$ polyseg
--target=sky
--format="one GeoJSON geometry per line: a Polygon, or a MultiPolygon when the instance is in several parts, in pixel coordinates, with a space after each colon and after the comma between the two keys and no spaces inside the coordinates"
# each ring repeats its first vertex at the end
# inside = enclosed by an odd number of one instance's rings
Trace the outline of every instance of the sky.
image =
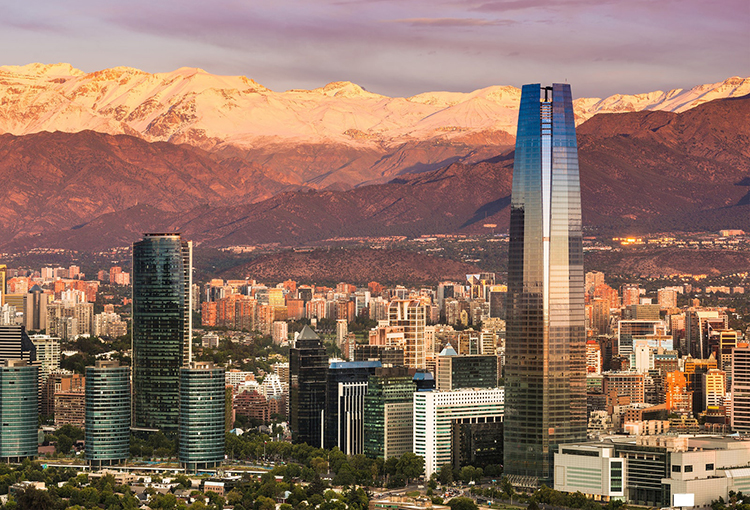
{"type": "Polygon", "coordinates": [[[631,94],[718,82],[732,76],[750,76],[750,2],[746,0],[248,0],[29,0],[22,2],[6,1],[0,7],[0,65],[67,62],[86,72],[119,66],[134,67],[149,72],[167,72],[182,67],[199,67],[213,74],[244,75],[271,89],[314,88],[333,81],[352,81],[370,91],[391,96],[406,96],[440,90],[467,92],[491,85],[570,82],[575,97],[605,97],[618,93],[631,94]]]}

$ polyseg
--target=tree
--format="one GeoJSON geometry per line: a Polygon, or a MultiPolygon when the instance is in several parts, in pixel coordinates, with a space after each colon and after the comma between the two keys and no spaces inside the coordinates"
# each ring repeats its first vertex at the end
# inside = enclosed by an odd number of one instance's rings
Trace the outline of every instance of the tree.
{"type": "Polygon", "coordinates": [[[39,490],[32,486],[30,486],[16,494],[16,501],[20,509],[50,510],[54,508],[54,503],[49,492],[45,490],[39,490]]]}
{"type": "Polygon", "coordinates": [[[411,452],[407,452],[402,455],[397,464],[397,471],[406,478],[406,482],[408,485],[409,480],[420,476],[424,471],[424,458],[411,452]]]}
{"type": "Polygon", "coordinates": [[[504,476],[501,482],[501,489],[503,493],[510,501],[512,506],[513,497],[516,493],[514,488],[508,477],[504,476]]]}
{"type": "Polygon", "coordinates": [[[454,478],[453,477],[453,469],[451,464],[447,463],[440,468],[439,479],[441,484],[447,485],[453,482],[454,478]]]}
{"type": "Polygon", "coordinates": [[[458,497],[452,499],[448,502],[448,506],[450,506],[451,510],[478,510],[478,506],[472,499],[465,497],[458,497]]]}

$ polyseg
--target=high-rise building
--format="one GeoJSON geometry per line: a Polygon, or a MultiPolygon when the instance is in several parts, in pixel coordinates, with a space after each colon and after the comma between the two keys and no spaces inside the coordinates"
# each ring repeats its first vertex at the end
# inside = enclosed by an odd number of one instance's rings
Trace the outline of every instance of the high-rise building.
{"type": "Polygon", "coordinates": [[[425,368],[426,364],[426,359],[425,336],[424,331],[426,324],[426,307],[422,301],[416,300],[393,300],[389,306],[389,325],[403,327],[404,329],[404,362],[406,366],[418,369],[425,368]]]}
{"type": "Polygon", "coordinates": [[[555,84],[548,88],[533,84],[523,86],[517,133],[511,202],[508,279],[508,302],[505,377],[507,391],[504,448],[504,467],[507,474],[533,484],[552,480],[553,445],[584,440],[586,436],[586,387],[584,285],[580,191],[575,122],[569,84],[555,84]]]}
{"type": "Polygon", "coordinates": [[[181,466],[189,472],[217,467],[224,458],[225,448],[225,401],[226,395],[224,369],[220,367],[214,367],[212,363],[197,362],[180,369],[179,408],[179,461],[181,466]]]}
{"type": "Polygon", "coordinates": [[[29,365],[25,360],[6,359],[2,361],[0,368],[0,421],[2,428],[0,435],[0,462],[20,462],[23,458],[36,457],[38,440],[37,428],[38,418],[37,399],[38,367],[29,365]]]}
{"type": "Polygon", "coordinates": [[[96,361],[95,367],[86,367],[85,406],[85,457],[92,466],[104,466],[117,464],[128,459],[130,451],[131,398],[130,387],[130,367],[120,366],[118,361],[96,361]]]}
{"type": "Polygon", "coordinates": [[[416,385],[407,367],[389,367],[375,370],[375,375],[371,376],[368,382],[367,392],[364,399],[364,454],[371,458],[382,458],[386,460],[391,457],[399,457],[405,453],[413,451],[413,395],[416,390],[416,385]]]}
{"type": "Polygon", "coordinates": [[[355,455],[363,453],[364,441],[364,398],[367,391],[369,379],[381,365],[380,361],[359,361],[355,362],[332,362],[328,369],[327,392],[325,418],[325,448],[338,447],[345,455],[355,455]]]}
{"type": "Polygon", "coordinates": [[[731,377],[732,391],[731,418],[731,428],[735,431],[740,431],[746,433],[750,433],[750,347],[736,347],[732,350],[731,377]]]}
{"type": "Polygon", "coordinates": [[[145,234],[144,239],[133,244],[133,319],[132,323],[133,381],[134,406],[133,411],[133,424],[136,429],[158,429],[168,434],[176,434],[178,427],[180,368],[189,364],[191,356],[192,317],[191,313],[192,257],[192,242],[182,240],[179,234],[145,234]]]}
{"type": "Polygon", "coordinates": [[[458,355],[449,343],[437,358],[436,385],[438,391],[448,391],[466,388],[492,388],[497,387],[498,379],[498,370],[497,355],[458,355]]]}
{"type": "Polygon", "coordinates": [[[7,266],[4,264],[0,264],[0,307],[5,305],[6,284],[7,278],[7,266]]]}
{"type": "Polygon", "coordinates": [[[306,325],[297,337],[295,347],[290,350],[289,377],[289,394],[290,426],[294,442],[301,443],[306,443],[313,447],[322,448],[324,444],[324,416],[326,404],[326,392],[328,361],[326,350],[317,334],[306,325]]]}
{"type": "Polygon", "coordinates": [[[48,296],[38,285],[34,285],[25,296],[24,305],[24,321],[26,329],[30,331],[35,331],[46,330],[47,324],[47,310],[48,296]]]}
{"type": "Polygon", "coordinates": [[[20,359],[25,361],[30,365],[36,362],[36,347],[22,326],[12,325],[0,326],[0,361],[11,359],[20,359]]]}
{"type": "Polygon", "coordinates": [[[465,423],[484,423],[501,422],[503,418],[505,392],[503,388],[492,389],[467,389],[447,392],[431,391],[418,391],[413,394],[414,418],[414,453],[425,458],[425,477],[427,478],[444,464],[453,462],[453,426],[465,423]]]}

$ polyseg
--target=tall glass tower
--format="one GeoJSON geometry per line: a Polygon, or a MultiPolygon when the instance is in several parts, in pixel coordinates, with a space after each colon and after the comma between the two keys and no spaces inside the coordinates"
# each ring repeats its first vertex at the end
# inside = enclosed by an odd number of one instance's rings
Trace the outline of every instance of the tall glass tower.
{"type": "Polygon", "coordinates": [[[526,483],[549,483],[552,479],[552,456],[555,445],[586,440],[584,282],[579,172],[573,108],[570,87],[566,84],[554,84],[550,87],[531,84],[523,86],[517,133],[511,203],[507,306],[505,434],[504,439],[504,469],[507,474],[526,483]]]}
{"type": "Polygon", "coordinates": [[[85,455],[88,462],[93,466],[104,466],[117,464],[128,459],[130,452],[130,424],[131,420],[130,367],[120,366],[119,362],[98,360],[93,367],[86,367],[85,404],[85,432],[86,446],[85,455]]]}
{"type": "Polygon", "coordinates": [[[189,472],[218,467],[224,458],[225,448],[225,407],[226,391],[224,368],[214,367],[213,363],[202,362],[180,369],[179,463],[189,472]]]}
{"type": "Polygon", "coordinates": [[[178,430],[179,386],[180,368],[190,364],[192,324],[191,310],[192,262],[192,243],[181,239],[179,233],[163,234],[145,234],[144,239],[133,244],[133,325],[132,332],[133,354],[133,428],[151,430],[157,429],[167,434],[176,435],[178,430]]]}

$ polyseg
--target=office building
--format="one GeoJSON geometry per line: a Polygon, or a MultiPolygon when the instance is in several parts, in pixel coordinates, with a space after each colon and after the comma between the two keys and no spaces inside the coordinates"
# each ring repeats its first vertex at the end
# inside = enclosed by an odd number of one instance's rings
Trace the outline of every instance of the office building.
{"type": "Polygon", "coordinates": [[[386,460],[391,457],[399,457],[405,453],[413,451],[413,395],[416,390],[416,385],[407,367],[387,367],[375,369],[375,374],[369,378],[367,390],[364,399],[364,444],[363,453],[370,458],[382,458],[386,460]]]}
{"type": "Polygon", "coordinates": [[[0,423],[2,427],[0,434],[0,461],[17,463],[26,458],[31,458],[37,456],[38,434],[38,404],[37,399],[38,367],[29,365],[25,360],[4,359],[0,364],[0,423]]]}
{"type": "Polygon", "coordinates": [[[120,366],[118,361],[97,361],[94,367],[86,367],[85,406],[85,456],[88,463],[97,467],[117,464],[128,459],[130,451],[131,398],[130,387],[130,367],[120,366]]]}
{"type": "Polygon", "coordinates": [[[426,325],[426,307],[423,302],[416,300],[395,300],[390,303],[388,310],[389,326],[394,327],[404,327],[404,364],[412,368],[420,369],[426,367],[426,357],[425,334],[424,330],[426,325]]]}
{"type": "Polygon", "coordinates": [[[516,479],[522,478],[532,484],[552,481],[552,446],[586,439],[586,387],[584,284],[580,191],[575,123],[569,84],[556,84],[548,88],[534,84],[523,86],[517,132],[510,214],[505,385],[507,392],[504,455],[504,472],[516,479]]]}
{"type": "Polygon", "coordinates": [[[179,422],[178,453],[180,465],[189,472],[195,472],[199,470],[216,468],[224,458],[225,450],[225,401],[226,397],[224,369],[220,367],[214,367],[212,363],[197,362],[180,369],[179,388],[179,422]]]}
{"type": "Polygon", "coordinates": [[[369,379],[381,365],[380,361],[332,362],[328,368],[327,390],[325,420],[325,448],[338,447],[345,455],[354,455],[363,453],[364,441],[364,399],[367,389],[369,379]]]}
{"type": "Polygon", "coordinates": [[[132,328],[133,376],[133,424],[135,429],[158,430],[170,435],[177,434],[178,422],[180,368],[189,364],[191,356],[192,243],[181,239],[180,234],[145,234],[144,239],[133,244],[133,324],[132,328]]]}
{"type": "Polygon", "coordinates": [[[25,361],[29,364],[36,363],[36,347],[22,326],[12,325],[0,326],[0,361],[10,359],[20,359],[25,361]]]}
{"type": "Polygon", "coordinates": [[[633,339],[654,335],[665,335],[666,325],[662,322],[658,320],[623,320],[618,322],[618,354],[621,356],[628,356],[634,352],[635,343],[633,339]]]}
{"type": "Polygon", "coordinates": [[[322,448],[324,444],[324,423],[325,417],[328,358],[326,350],[317,334],[310,327],[305,326],[297,338],[295,347],[290,350],[289,377],[289,396],[290,426],[292,433],[293,441],[299,443],[306,443],[313,447],[322,448]]]}
{"type": "Polygon", "coordinates": [[[437,358],[436,386],[438,391],[448,391],[466,388],[492,388],[497,387],[498,380],[497,361],[497,356],[491,355],[457,355],[449,343],[437,358]]]}
{"type": "Polygon", "coordinates": [[[453,425],[464,423],[487,423],[503,421],[505,391],[502,387],[491,389],[466,389],[447,392],[431,391],[418,391],[413,394],[414,418],[414,453],[425,458],[425,477],[427,478],[444,464],[453,462],[453,425]]]}
{"type": "Polygon", "coordinates": [[[38,285],[34,285],[25,296],[24,301],[24,325],[28,331],[39,331],[47,329],[47,312],[48,296],[38,285]]]}
{"type": "Polygon", "coordinates": [[[623,500],[625,496],[624,477],[624,460],[616,457],[614,444],[593,443],[588,443],[564,445],[554,455],[554,464],[555,468],[554,485],[555,490],[569,493],[580,492],[590,498],[602,501],[608,501],[612,499],[623,500]]]}
{"type": "Polygon", "coordinates": [[[735,347],[732,351],[731,383],[732,387],[731,422],[731,427],[734,431],[746,433],[750,433],[750,347],[735,347]]]}

